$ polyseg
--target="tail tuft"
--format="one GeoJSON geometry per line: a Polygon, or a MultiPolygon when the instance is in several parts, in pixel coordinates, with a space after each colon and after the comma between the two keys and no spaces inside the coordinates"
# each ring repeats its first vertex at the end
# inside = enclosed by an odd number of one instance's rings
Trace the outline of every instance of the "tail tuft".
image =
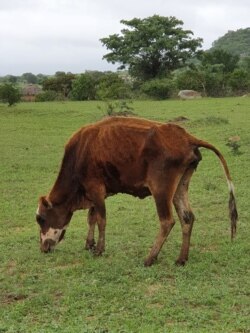
{"type": "Polygon", "coordinates": [[[236,234],[236,229],[238,217],[238,214],[236,206],[236,202],[234,192],[234,187],[231,178],[229,170],[226,162],[224,158],[217,148],[207,142],[193,138],[193,139],[195,143],[194,144],[198,147],[203,147],[212,150],[218,157],[219,158],[225,173],[228,184],[230,197],[229,198],[229,215],[231,222],[231,240],[233,240],[236,234]]]}
{"type": "Polygon", "coordinates": [[[236,203],[233,191],[230,191],[229,206],[229,214],[231,222],[231,240],[233,240],[235,236],[236,232],[237,221],[238,219],[238,214],[236,206],[236,203]]]}

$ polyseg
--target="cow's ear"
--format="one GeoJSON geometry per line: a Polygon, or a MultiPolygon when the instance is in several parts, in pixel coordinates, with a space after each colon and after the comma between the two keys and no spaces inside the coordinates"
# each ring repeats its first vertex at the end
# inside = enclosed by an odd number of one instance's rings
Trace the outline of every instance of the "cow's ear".
{"type": "Polygon", "coordinates": [[[40,202],[45,208],[50,209],[52,208],[52,203],[44,196],[40,197],[40,201],[39,199],[40,202]]]}

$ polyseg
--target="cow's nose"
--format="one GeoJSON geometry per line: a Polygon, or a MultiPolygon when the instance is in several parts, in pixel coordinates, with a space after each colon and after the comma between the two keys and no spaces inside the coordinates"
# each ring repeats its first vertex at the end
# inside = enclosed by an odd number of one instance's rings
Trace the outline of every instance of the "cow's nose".
{"type": "Polygon", "coordinates": [[[51,251],[52,250],[56,243],[54,240],[50,239],[46,239],[41,245],[41,247],[40,247],[42,252],[47,253],[51,251]]]}

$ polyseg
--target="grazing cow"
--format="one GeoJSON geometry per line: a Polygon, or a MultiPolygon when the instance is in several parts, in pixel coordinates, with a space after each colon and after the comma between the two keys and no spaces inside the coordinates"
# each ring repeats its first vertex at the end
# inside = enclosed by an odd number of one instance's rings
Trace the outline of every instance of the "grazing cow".
{"type": "Polygon", "coordinates": [[[40,246],[42,252],[50,252],[63,237],[74,211],[81,209],[88,209],[88,219],[89,229],[86,241],[86,249],[91,250],[97,255],[101,255],[105,248],[105,235],[106,219],[105,198],[118,193],[127,193],[142,199],[151,194],[154,198],[160,222],[160,229],[153,246],[145,262],[145,266],[150,266],[157,258],[158,254],[174,224],[172,209],[173,203],[181,223],[183,239],[179,257],[175,263],[183,266],[188,259],[190,240],[194,218],[188,199],[188,189],[190,180],[201,159],[201,155],[198,148],[203,147],[213,151],[219,158],[226,176],[230,192],[229,207],[231,222],[231,237],[233,238],[236,232],[237,214],[233,185],[226,162],[221,153],[212,145],[189,134],[182,128],[174,124],[165,124],[158,122],[135,118],[113,117],[82,128],[72,136],[66,146],[59,174],[53,187],[49,194],[40,198],[36,218],[40,228],[40,246]],[[97,245],[95,245],[94,232],[96,223],[99,230],[97,245]]]}

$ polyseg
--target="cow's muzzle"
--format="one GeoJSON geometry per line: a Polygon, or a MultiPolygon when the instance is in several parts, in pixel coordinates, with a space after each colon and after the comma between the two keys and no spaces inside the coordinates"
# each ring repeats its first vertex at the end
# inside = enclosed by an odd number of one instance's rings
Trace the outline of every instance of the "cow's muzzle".
{"type": "Polygon", "coordinates": [[[41,252],[42,252],[46,253],[51,252],[54,248],[56,244],[56,242],[54,240],[50,239],[46,239],[43,243],[42,242],[40,246],[41,252]]]}

